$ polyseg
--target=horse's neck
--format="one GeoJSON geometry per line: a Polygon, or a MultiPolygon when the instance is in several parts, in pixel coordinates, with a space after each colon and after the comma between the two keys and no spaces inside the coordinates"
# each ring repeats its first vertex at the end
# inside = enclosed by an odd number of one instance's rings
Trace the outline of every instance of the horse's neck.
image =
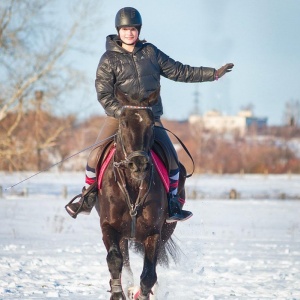
{"type": "Polygon", "coordinates": [[[122,143],[116,143],[116,148],[114,156],[114,160],[117,162],[122,161],[126,159],[125,154],[123,151],[121,144],[122,143]]]}

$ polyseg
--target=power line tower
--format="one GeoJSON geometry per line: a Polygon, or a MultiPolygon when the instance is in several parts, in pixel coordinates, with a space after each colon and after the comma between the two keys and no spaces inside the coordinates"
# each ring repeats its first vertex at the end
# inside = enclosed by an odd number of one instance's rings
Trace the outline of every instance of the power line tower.
{"type": "Polygon", "coordinates": [[[194,108],[192,114],[196,115],[200,115],[200,106],[199,102],[200,104],[199,97],[200,99],[200,94],[198,90],[198,85],[196,85],[196,89],[194,93],[194,108]]]}

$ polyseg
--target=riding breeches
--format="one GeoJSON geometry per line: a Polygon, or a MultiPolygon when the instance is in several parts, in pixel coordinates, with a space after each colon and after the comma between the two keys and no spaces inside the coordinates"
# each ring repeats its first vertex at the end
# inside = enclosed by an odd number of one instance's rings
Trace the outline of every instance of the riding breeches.
{"type": "MultiPolygon", "coordinates": [[[[111,136],[117,133],[119,122],[118,120],[112,117],[107,116],[95,142],[101,142],[90,152],[88,159],[88,166],[95,169],[97,165],[99,156],[98,151],[99,147],[111,136]],[[101,141],[105,141],[102,144],[101,141]]],[[[172,170],[178,169],[178,159],[176,151],[166,131],[159,128],[155,128],[155,140],[160,143],[163,147],[168,153],[170,157],[170,164],[169,168],[172,170]]],[[[155,120],[155,126],[163,127],[160,119],[159,118],[155,120]]]]}

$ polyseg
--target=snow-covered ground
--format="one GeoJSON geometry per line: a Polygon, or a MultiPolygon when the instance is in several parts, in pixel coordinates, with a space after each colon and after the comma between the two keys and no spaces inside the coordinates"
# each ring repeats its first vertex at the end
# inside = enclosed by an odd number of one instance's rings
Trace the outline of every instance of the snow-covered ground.
{"type": "MultiPolygon", "coordinates": [[[[300,177],[295,175],[269,176],[194,176],[186,182],[189,194],[196,195],[196,200],[188,200],[186,208],[193,211],[194,217],[188,221],[177,225],[176,241],[183,253],[180,261],[176,266],[173,262],[168,270],[158,266],[159,287],[158,296],[159,300],[206,299],[300,299],[300,200],[300,177]],[[229,191],[234,188],[238,191],[239,200],[228,200],[229,191]]],[[[102,243],[98,217],[95,211],[89,216],[80,216],[75,221],[66,214],[64,206],[67,201],[62,194],[67,186],[69,198],[80,191],[84,174],[48,172],[35,177],[3,193],[0,203],[0,299],[41,299],[50,298],[81,299],[109,299],[109,274],[106,264],[106,252],[102,243]]],[[[0,173],[0,185],[4,189],[31,175],[30,173],[0,173]]],[[[137,284],[141,272],[142,258],[132,253],[132,265],[137,284]]]]}

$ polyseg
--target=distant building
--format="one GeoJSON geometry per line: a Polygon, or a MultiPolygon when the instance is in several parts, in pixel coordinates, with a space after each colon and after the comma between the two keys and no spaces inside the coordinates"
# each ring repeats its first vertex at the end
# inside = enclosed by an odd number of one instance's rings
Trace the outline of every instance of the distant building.
{"type": "Polygon", "coordinates": [[[245,135],[248,129],[254,127],[258,129],[258,130],[267,127],[267,118],[259,118],[253,116],[252,111],[248,110],[242,110],[235,116],[222,115],[222,113],[213,109],[212,111],[209,111],[202,116],[193,114],[189,118],[189,124],[202,124],[203,129],[217,132],[221,133],[230,132],[237,132],[241,135],[245,135]]]}

